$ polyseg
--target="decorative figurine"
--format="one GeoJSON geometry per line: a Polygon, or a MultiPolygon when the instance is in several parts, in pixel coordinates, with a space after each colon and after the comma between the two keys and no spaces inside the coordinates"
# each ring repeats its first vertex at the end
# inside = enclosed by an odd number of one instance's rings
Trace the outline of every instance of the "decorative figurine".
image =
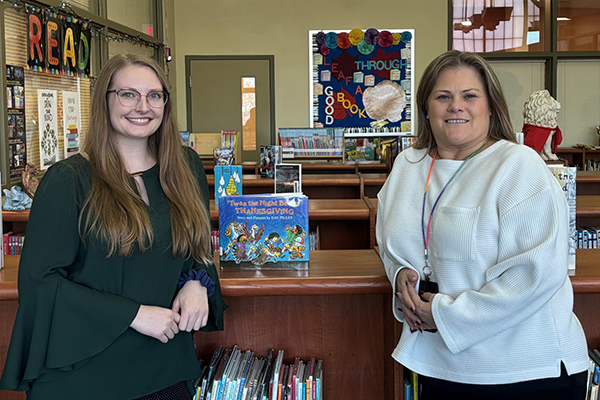
{"type": "Polygon", "coordinates": [[[599,125],[597,126],[596,127],[597,133],[599,136],[598,141],[600,146],[600,125],[599,125]]]}
{"type": "Polygon", "coordinates": [[[34,164],[27,163],[24,170],[22,174],[23,192],[28,195],[32,200],[36,190],[39,184],[39,182],[36,176],[38,172],[34,164]]]}
{"type": "Polygon", "coordinates": [[[524,135],[524,144],[531,147],[539,153],[544,160],[559,160],[555,153],[558,146],[562,141],[562,134],[557,124],[557,116],[561,108],[561,104],[551,96],[547,90],[540,90],[532,93],[524,105],[523,116],[524,125],[522,130],[524,135]]]}
{"type": "Polygon", "coordinates": [[[10,190],[6,189],[3,190],[6,198],[3,207],[4,210],[11,211],[23,211],[30,208],[33,200],[22,191],[21,187],[17,186],[13,186],[10,190]]]}

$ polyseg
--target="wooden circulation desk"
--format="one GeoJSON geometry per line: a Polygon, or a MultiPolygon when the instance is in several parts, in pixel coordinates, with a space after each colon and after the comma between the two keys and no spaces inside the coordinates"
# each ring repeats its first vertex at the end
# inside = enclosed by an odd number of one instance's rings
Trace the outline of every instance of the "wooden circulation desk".
{"type": "MultiPolygon", "coordinates": [[[[240,348],[253,350],[260,356],[265,356],[268,348],[285,351],[285,362],[291,362],[296,355],[305,359],[312,357],[324,359],[324,390],[326,399],[354,398],[367,399],[402,399],[402,370],[390,355],[400,336],[402,325],[394,320],[391,310],[391,288],[376,250],[312,251],[309,271],[282,271],[220,270],[222,292],[229,308],[225,313],[225,330],[221,332],[197,333],[194,338],[197,345],[199,357],[208,358],[219,344],[229,347],[237,344],[240,348]]],[[[571,277],[575,294],[575,312],[583,325],[590,348],[600,348],[600,321],[597,316],[597,309],[600,302],[600,262],[593,250],[577,250],[577,272],[571,277]]],[[[0,312],[3,323],[0,329],[0,369],[4,363],[17,307],[17,272],[18,256],[5,256],[6,267],[0,271],[0,312]]],[[[0,391],[0,398],[8,400],[25,398],[23,393],[0,391]]]]}

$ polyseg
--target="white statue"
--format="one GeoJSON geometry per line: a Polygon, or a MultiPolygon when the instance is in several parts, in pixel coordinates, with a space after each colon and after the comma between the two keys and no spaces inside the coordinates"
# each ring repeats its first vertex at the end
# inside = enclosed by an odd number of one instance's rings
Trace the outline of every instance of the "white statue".
{"type": "Polygon", "coordinates": [[[523,122],[524,143],[538,152],[544,160],[559,160],[555,153],[558,146],[562,141],[562,134],[557,123],[557,117],[562,105],[551,96],[547,90],[540,90],[532,93],[524,106],[523,115],[524,119],[523,122]]]}

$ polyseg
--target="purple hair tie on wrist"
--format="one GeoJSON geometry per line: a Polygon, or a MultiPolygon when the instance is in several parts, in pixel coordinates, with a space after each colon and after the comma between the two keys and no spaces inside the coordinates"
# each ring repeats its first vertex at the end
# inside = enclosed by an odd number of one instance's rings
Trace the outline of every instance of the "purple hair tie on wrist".
{"type": "Polygon", "coordinates": [[[201,285],[207,289],[207,293],[208,297],[211,297],[215,290],[215,284],[205,270],[196,270],[192,269],[188,272],[182,273],[179,279],[178,284],[178,290],[180,290],[187,281],[194,280],[199,281],[201,285]]]}

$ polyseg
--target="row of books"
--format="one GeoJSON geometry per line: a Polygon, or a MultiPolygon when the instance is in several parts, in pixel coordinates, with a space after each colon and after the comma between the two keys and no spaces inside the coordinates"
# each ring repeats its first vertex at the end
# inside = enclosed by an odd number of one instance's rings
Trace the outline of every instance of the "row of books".
{"type": "Polygon", "coordinates": [[[584,171],[600,171],[600,160],[587,159],[583,168],[584,171]]]}
{"type": "Polygon", "coordinates": [[[344,132],[343,128],[279,128],[279,140],[283,149],[293,149],[293,157],[302,156],[341,157],[343,150],[343,138],[344,132]]]}
{"type": "Polygon", "coordinates": [[[345,138],[345,159],[348,161],[384,161],[388,156],[392,157],[396,157],[398,153],[411,146],[416,141],[416,136],[406,135],[403,135],[389,139],[379,138],[345,138]]]}
{"type": "Polygon", "coordinates": [[[594,227],[577,227],[577,249],[596,249],[600,248],[599,244],[598,239],[600,235],[600,226],[594,227]]]}
{"type": "Polygon", "coordinates": [[[19,233],[8,232],[3,235],[3,255],[20,255],[21,253],[24,241],[25,235],[23,232],[19,233]]]}
{"type": "Polygon", "coordinates": [[[202,372],[201,376],[194,382],[196,390],[194,400],[321,400],[323,379],[322,360],[310,359],[306,363],[297,356],[292,364],[283,363],[284,352],[280,349],[275,357],[275,349],[269,349],[266,357],[259,357],[249,350],[243,351],[237,345],[232,348],[225,348],[221,345],[216,349],[208,363],[200,360],[202,372]]]}
{"type": "Polygon", "coordinates": [[[596,349],[592,350],[589,350],[590,365],[588,373],[588,387],[587,391],[586,400],[600,400],[600,392],[599,388],[600,378],[600,352],[596,349]]]}

